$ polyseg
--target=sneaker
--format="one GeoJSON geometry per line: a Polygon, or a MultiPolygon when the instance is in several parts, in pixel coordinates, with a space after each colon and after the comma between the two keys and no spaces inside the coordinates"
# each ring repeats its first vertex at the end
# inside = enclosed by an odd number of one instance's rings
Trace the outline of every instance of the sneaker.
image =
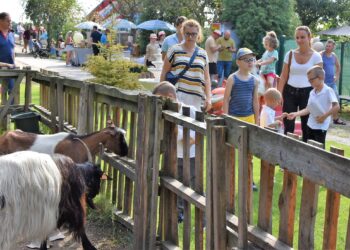
{"type": "Polygon", "coordinates": [[[73,66],[70,64],[66,64],[66,68],[67,67],[73,66]]]}
{"type": "Polygon", "coordinates": [[[340,125],[346,125],[346,123],[338,118],[339,119],[335,119],[333,120],[333,124],[340,125]]]}
{"type": "Polygon", "coordinates": [[[256,185],[255,184],[254,182],[252,186],[253,191],[256,191],[254,192],[258,191],[258,189],[256,185]]]}
{"type": "Polygon", "coordinates": [[[182,223],[184,219],[184,215],[183,212],[179,212],[178,215],[178,223],[182,223]]]}

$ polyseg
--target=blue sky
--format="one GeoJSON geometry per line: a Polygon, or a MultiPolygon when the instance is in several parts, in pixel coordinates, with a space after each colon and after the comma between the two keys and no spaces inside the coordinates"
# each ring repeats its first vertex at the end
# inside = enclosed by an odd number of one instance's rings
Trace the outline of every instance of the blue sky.
{"type": "MultiPolygon", "coordinates": [[[[0,7],[0,12],[7,12],[10,14],[13,21],[17,22],[21,21],[21,22],[25,21],[24,9],[21,4],[22,0],[0,0],[0,4],[1,8],[0,7]]],[[[82,6],[83,10],[87,13],[95,7],[98,6],[96,5],[102,1],[103,0],[77,0],[80,5],[82,6]]],[[[44,1],[48,1],[46,0],[41,0],[44,1]]]]}

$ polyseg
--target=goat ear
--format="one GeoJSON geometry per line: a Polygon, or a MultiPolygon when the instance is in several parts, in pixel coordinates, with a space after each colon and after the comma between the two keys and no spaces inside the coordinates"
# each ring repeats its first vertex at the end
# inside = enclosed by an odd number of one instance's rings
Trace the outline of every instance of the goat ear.
{"type": "Polygon", "coordinates": [[[106,127],[110,127],[114,128],[115,126],[113,121],[112,120],[110,114],[107,118],[106,123],[106,127]]]}
{"type": "Polygon", "coordinates": [[[102,177],[101,175],[101,180],[114,180],[112,178],[107,175],[108,174],[103,173],[102,177]]]}

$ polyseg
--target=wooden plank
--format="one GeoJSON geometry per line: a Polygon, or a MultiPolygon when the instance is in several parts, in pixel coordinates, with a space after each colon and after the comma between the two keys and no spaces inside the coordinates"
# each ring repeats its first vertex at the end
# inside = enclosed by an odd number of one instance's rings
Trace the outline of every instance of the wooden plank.
{"type": "Polygon", "coordinates": [[[183,126],[200,133],[205,134],[207,125],[205,122],[196,121],[196,120],[190,117],[186,117],[186,116],[180,114],[180,113],[167,110],[164,110],[163,113],[163,118],[167,121],[175,123],[178,125],[179,125],[183,126]]]}
{"type": "Polygon", "coordinates": [[[9,96],[5,105],[1,111],[0,116],[0,121],[2,121],[5,117],[7,114],[7,113],[12,101],[14,100],[14,97],[16,93],[20,86],[20,84],[25,76],[24,73],[20,73],[14,84],[14,87],[12,91],[9,96]]]}
{"type": "MultiPolygon", "coordinates": [[[[112,97],[118,99],[129,101],[136,103],[138,102],[138,96],[140,92],[140,91],[125,90],[121,89],[111,86],[104,85],[98,84],[94,84],[96,85],[95,88],[97,94],[99,94],[112,97]]],[[[144,95],[146,95],[146,93],[141,93],[144,95]]]]}
{"type": "Polygon", "coordinates": [[[95,130],[93,130],[94,124],[94,117],[98,117],[97,113],[95,113],[94,104],[94,96],[95,94],[94,85],[89,85],[88,97],[87,106],[87,114],[89,114],[87,120],[87,133],[91,133],[95,130]]]}
{"type": "Polygon", "coordinates": [[[53,79],[50,84],[50,101],[51,119],[51,131],[52,133],[56,133],[57,132],[56,125],[56,118],[58,113],[57,106],[57,102],[56,87],[56,83],[55,79],[53,79]]]}
{"type": "Polygon", "coordinates": [[[206,207],[205,204],[205,200],[206,200],[204,196],[196,192],[191,188],[185,185],[176,179],[172,177],[165,176],[161,176],[160,178],[160,182],[162,186],[183,199],[187,201],[196,207],[203,211],[205,211],[206,207]]]}
{"type": "Polygon", "coordinates": [[[226,199],[227,203],[227,211],[234,214],[235,212],[235,160],[235,148],[225,143],[225,148],[226,152],[225,156],[225,160],[226,182],[225,180],[226,185],[227,195],[226,199]]]}
{"type": "MultiPolygon", "coordinates": [[[[337,233],[338,219],[339,215],[340,199],[340,194],[329,189],[327,191],[326,199],[325,220],[323,236],[323,249],[336,249],[337,233]]],[[[332,153],[338,154],[342,156],[344,156],[344,150],[333,147],[330,148],[330,149],[332,153]]]]}
{"type": "Polygon", "coordinates": [[[238,182],[238,204],[239,208],[238,217],[239,218],[238,225],[238,248],[242,249],[246,249],[248,245],[247,228],[248,222],[247,203],[248,199],[247,195],[248,189],[248,184],[247,186],[249,176],[248,175],[248,129],[242,126],[238,128],[240,133],[240,139],[238,143],[239,153],[239,166],[238,173],[239,177],[238,182]]]}
{"type": "MultiPolygon", "coordinates": [[[[155,105],[154,121],[153,125],[150,126],[154,128],[153,136],[154,134],[154,143],[153,141],[154,146],[152,151],[151,168],[153,168],[152,176],[151,195],[149,202],[150,202],[149,227],[149,232],[148,236],[149,238],[149,242],[148,249],[153,249],[156,247],[157,225],[157,215],[158,203],[159,181],[159,172],[160,158],[161,160],[160,153],[160,142],[162,138],[162,133],[163,129],[162,122],[162,111],[163,105],[162,101],[158,98],[152,97],[152,105],[155,105]]],[[[135,113],[131,113],[131,118],[132,124],[136,117],[135,113]]]]}
{"type": "Polygon", "coordinates": [[[349,214],[347,228],[346,238],[345,241],[346,239],[345,249],[348,250],[350,249],[350,207],[349,209],[349,214]]]}
{"type": "Polygon", "coordinates": [[[137,112],[137,103],[121,99],[118,99],[114,97],[105,95],[97,94],[96,95],[95,99],[97,102],[101,102],[105,103],[128,110],[135,112],[137,112]]]}
{"type": "Polygon", "coordinates": [[[63,84],[59,80],[56,82],[57,86],[57,100],[58,118],[58,131],[61,132],[63,131],[64,127],[64,99],[63,84]]]}
{"type": "MultiPolygon", "coordinates": [[[[274,236],[264,231],[258,227],[252,225],[248,225],[247,230],[248,236],[248,240],[261,249],[268,250],[276,250],[274,249],[283,250],[292,250],[293,248],[275,238],[274,236]]],[[[227,221],[227,225],[231,228],[236,232],[237,232],[239,224],[237,216],[229,213],[227,213],[226,216],[227,221]]]]}
{"type": "Polygon", "coordinates": [[[212,147],[213,153],[212,160],[213,164],[212,168],[213,174],[213,195],[213,201],[214,229],[215,227],[214,236],[214,249],[226,249],[226,187],[225,182],[226,178],[225,163],[226,162],[221,159],[225,159],[225,152],[226,148],[225,141],[225,126],[214,126],[212,134],[212,147]]]}
{"type": "Polygon", "coordinates": [[[133,218],[129,216],[124,214],[123,212],[116,209],[114,213],[114,214],[116,221],[123,225],[127,228],[132,231],[134,231],[134,222],[133,218]]]}
{"type": "MultiPolygon", "coordinates": [[[[164,135],[166,135],[164,139],[164,143],[166,148],[164,155],[164,165],[163,172],[164,176],[168,176],[174,178],[177,176],[177,128],[176,124],[172,123],[168,121],[164,121],[164,135]]],[[[178,245],[177,215],[177,198],[176,194],[168,190],[164,190],[163,194],[164,206],[164,216],[163,214],[164,232],[163,239],[172,243],[173,244],[178,245]]],[[[178,111],[178,104],[174,103],[172,104],[168,104],[168,108],[173,111],[178,111]]]]}
{"type": "Polygon", "coordinates": [[[77,131],[79,135],[83,135],[88,133],[88,124],[87,118],[89,117],[91,113],[88,113],[89,90],[89,85],[87,84],[83,86],[80,91],[79,102],[79,109],[77,131]]]}
{"type": "Polygon", "coordinates": [[[212,167],[213,166],[212,159],[212,138],[213,140],[212,133],[212,127],[215,125],[222,125],[224,121],[223,119],[214,117],[208,117],[206,120],[207,128],[206,132],[207,142],[207,148],[206,153],[207,157],[206,176],[206,202],[207,200],[205,213],[206,219],[206,249],[214,249],[214,229],[215,231],[213,220],[213,196],[212,167]]]}
{"type": "Polygon", "coordinates": [[[26,76],[25,87],[25,97],[24,106],[24,110],[27,111],[29,110],[29,106],[32,102],[32,73],[27,72],[26,76]]]}
{"type": "MultiPolygon", "coordinates": [[[[182,175],[183,183],[184,185],[190,187],[191,185],[190,181],[191,177],[190,174],[190,159],[189,155],[190,147],[190,131],[187,127],[183,127],[183,165],[182,163],[183,171],[183,177],[182,175]]],[[[183,206],[184,206],[183,210],[184,214],[183,229],[183,249],[188,250],[190,249],[191,223],[191,208],[190,203],[189,203],[185,200],[183,200],[183,206]]],[[[190,117],[190,108],[188,107],[182,107],[182,112],[184,116],[190,117]]]]}
{"type": "Polygon", "coordinates": [[[307,178],[316,184],[321,185],[340,193],[346,197],[350,197],[350,184],[348,180],[350,179],[350,159],[324,150],[284,136],[249,123],[244,122],[228,116],[223,116],[225,120],[225,124],[228,128],[227,141],[232,145],[237,145],[239,137],[238,127],[242,125],[247,127],[250,135],[248,141],[250,153],[273,164],[279,164],[291,172],[307,178]],[[263,141],[269,141],[268,145],[261,143],[263,141]]]}
{"type": "Polygon", "coordinates": [[[113,177],[112,184],[112,198],[111,196],[112,204],[115,206],[117,203],[117,193],[118,177],[118,170],[112,166],[112,179],[113,177]]]}
{"type": "MultiPolygon", "coordinates": [[[[204,173],[203,169],[204,161],[204,137],[202,133],[195,132],[195,152],[196,150],[195,159],[195,185],[194,189],[198,194],[202,195],[204,190],[203,185],[203,177],[204,173]]],[[[195,207],[195,250],[203,250],[204,246],[203,237],[203,227],[204,211],[199,209],[198,207],[195,207]]],[[[201,112],[196,112],[196,120],[202,122],[204,121],[204,114],[201,112]]]]}
{"type": "Polygon", "coordinates": [[[258,226],[263,230],[271,234],[272,232],[272,210],[273,192],[274,182],[275,166],[271,164],[264,160],[261,160],[260,183],[259,205],[258,218],[258,226]]]}
{"type": "MultiPolygon", "coordinates": [[[[314,249],[314,233],[315,221],[317,212],[318,194],[319,190],[319,186],[313,183],[306,178],[304,178],[303,181],[302,193],[300,209],[299,218],[299,226],[298,249],[314,249]]],[[[308,140],[308,143],[314,146],[318,147],[323,148],[323,144],[308,140]]]]}

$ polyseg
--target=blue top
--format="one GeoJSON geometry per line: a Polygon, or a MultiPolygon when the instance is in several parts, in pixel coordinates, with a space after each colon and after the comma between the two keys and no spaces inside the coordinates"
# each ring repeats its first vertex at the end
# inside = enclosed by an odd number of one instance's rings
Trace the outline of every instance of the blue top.
{"type": "Polygon", "coordinates": [[[101,36],[100,42],[104,45],[106,45],[108,43],[107,36],[107,35],[103,33],[101,36]]]}
{"type": "Polygon", "coordinates": [[[231,92],[231,98],[229,103],[228,112],[229,110],[229,115],[231,115],[239,117],[245,117],[254,114],[253,103],[253,99],[255,82],[255,78],[252,74],[249,79],[244,81],[238,78],[239,77],[235,74],[232,76],[234,77],[234,81],[233,86],[231,92]]]}
{"type": "Polygon", "coordinates": [[[161,48],[162,52],[167,53],[168,49],[172,47],[172,46],[180,43],[179,39],[178,38],[177,33],[174,33],[174,34],[167,36],[164,40],[161,48]]]}
{"type": "Polygon", "coordinates": [[[0,32],[0,62],[12,64],[14,64],[14,54],[15,40],[14,36],[12,32],[9,32],[6,38],[2,32],[0,32]]]}
{"type": "Polygon", "coordinates": [[[325,52],[322,53],[323,66],[325,73],[325,83],[332,83],[334,82],[335,68],[336,59],[333,53],[332,54],[330,57],[327,56],[325,52]]]}

